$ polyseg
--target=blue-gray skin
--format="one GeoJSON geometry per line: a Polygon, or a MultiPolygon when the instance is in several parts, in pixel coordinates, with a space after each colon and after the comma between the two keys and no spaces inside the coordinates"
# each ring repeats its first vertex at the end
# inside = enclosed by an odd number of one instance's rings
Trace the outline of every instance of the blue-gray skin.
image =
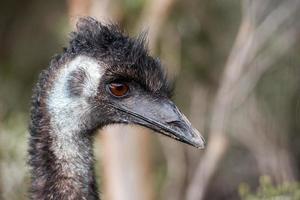
{"type": "Polygon", "coordinates": [[[157,132],[198,148],[204,148],[204,140],[172,102],[170,98],[171,88],[165,73],[158,60],[151,57],[145,47],[145,37],[131,38],[127,36],[115,25],[104,25],[91,18],[81,18],[77,25],[77,32],[73,32],[68,46],[61,55],[57,55],[53,58],[49,67],[40,74],[32,99],[29,147],[29,163],[31,167],[32,181],[30,198],[35,200],[84,199],[99,199],[94,173],[93,138],[95,131],[107,125],[114,124],[135,124],[147,127],[157,132]],[[120,97],[113,95],[109,88],[112,83],[125,84],[129,87],[127,93],[120,97]]]}

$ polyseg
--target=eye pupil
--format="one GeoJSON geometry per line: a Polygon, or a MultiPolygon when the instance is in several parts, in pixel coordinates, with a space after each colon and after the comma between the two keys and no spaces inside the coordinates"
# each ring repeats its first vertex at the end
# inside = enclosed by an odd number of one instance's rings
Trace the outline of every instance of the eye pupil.
{"type": "Polygon", "coordinates": [[[115,87],[116,90],[121,91],[125,88],[124,87],[123,85],[119,85],[115,87]]]}
{"type": "Polygon", "coordinates": [[[109,89],[112,94],[119,97],[126,95],[129,89],[128,85],[124,83],[110,83],[109,85],[109,89]]]}

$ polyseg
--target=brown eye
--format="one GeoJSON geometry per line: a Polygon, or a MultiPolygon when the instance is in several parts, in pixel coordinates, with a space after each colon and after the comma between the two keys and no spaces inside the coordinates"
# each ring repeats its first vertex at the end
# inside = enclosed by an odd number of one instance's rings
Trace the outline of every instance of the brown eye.
{"type": "Polygon", "coordinates": [[[112,94],[118,97],[122,97],[122,96],[126,95],[129,89],[129,86],[127,84],[123,83],[110,83],[109,85],[109,89],[112,94]]]}

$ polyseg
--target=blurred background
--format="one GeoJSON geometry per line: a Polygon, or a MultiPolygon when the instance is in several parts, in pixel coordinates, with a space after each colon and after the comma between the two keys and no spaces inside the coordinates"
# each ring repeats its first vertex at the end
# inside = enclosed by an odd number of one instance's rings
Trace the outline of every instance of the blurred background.
{"type": "Polygon", "coordinates": [[[184,0],[70,0],[66,1],[56,0],[47,1],[29,0],[0,0],[0,180],[0,200],[26,199],[30,178],[27,162],[27,141],[31,90],[41,70],[47,67],[53,55],[62,52],[62,47],[67,45],[69,32],[75,29],[76,20],[81,16],[92,16],[105,23],[116,22],[129,34],[133,36],[142,31],[148,31],[149,47],[153,55],[160,57],[170,76],[176,83],[174,99],[176,103],[207,140],[206,150],[198,150],[156,134],[150,134],[148,129],[123,127],[109,127],[97,135],[95,148],[98,182],[103,198],[111,200],[157,200],[268,199],[300,199],[299,175],[300,165],[300,41],[300,0],[243,0],[184,0]]]}

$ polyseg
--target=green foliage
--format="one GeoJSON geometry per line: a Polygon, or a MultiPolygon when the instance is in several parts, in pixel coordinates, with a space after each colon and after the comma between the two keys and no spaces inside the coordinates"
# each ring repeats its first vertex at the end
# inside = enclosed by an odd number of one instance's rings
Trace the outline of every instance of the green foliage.
{"type": "Polygon", "coordinates": [[[239,193],[242,200],[299,200],[300,198],[300,184],[296,182],[285,183],[278,185],[274,185],[271,180],[270,177],[266,176],[262,176],[261,178],[260,176],[260,184],[256,192],[251,192],[250,190],[250,186],[246,183],[241,183],[239,187],[239,193]]]}

